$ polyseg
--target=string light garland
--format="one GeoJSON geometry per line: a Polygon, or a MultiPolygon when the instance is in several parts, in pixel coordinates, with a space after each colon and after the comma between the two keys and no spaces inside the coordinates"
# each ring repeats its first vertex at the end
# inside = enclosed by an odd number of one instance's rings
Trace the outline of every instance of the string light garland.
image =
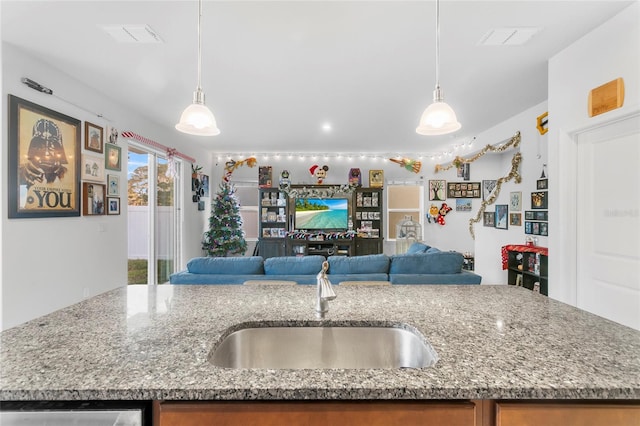
{"type": "Polygon", "coordinates": [[[437,152],[382,152],[370,153],[354,152],[332,153],[300,152],[219,152],[214,154],[218,162],[223,162],[235,158],[242,158],[255,157],[258,161],[279,160],[292,160],[297,159],[301,161],[312,160],[328,160],[333,159],[347,162],[367,159],[375,162],[379,161],[384,163],[388,162],[390,158],[416,158],[419,160],[424,160],[428,159],[434,161],[453,156],[458,152],[472,149],[475,141],[475,137],[468,141],[455,144],[445,151],[437,152]]]}
{"type": "Polygon", "coordinates": [[[519,130],[508,142],[500,145],[493,145],[487,144],[483,149],[473,156],[469,158],[463,158],[457,155],[452,162],[447,165],[437,164],[435,167],[435,173],[448,170],[455,167],[459,167],[461,164],[474,162],[489,152],[500,153],[505,151],[510,148],[515,148],[519,146],[521,138],[519,130]]]}

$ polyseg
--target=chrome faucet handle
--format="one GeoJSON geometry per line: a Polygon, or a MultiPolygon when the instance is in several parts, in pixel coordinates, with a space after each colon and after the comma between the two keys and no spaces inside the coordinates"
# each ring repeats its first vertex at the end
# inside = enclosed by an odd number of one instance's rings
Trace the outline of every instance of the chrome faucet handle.
{"type": "Polygon", "coordinates": [[[322,300],[326,301],[335,299],[337,297],[333,289],[333,286],[328,278],[326,273],[328,269],[329,265],[327,261],[324,261],[322,265],[322,269],[317,276],[318,292],[318,297],[322,300]]]}
{"type": "Polygon", "coordinates": [[[316,309],[317,317],[321,319],[324,318],[329,309],[329,301],[334,299],[337,297],[334,291],[331,283],[326,274],[329,266],[328,262],[324,261],[322,265],[322,269],[317,276],[317,286],[316,309]]]}

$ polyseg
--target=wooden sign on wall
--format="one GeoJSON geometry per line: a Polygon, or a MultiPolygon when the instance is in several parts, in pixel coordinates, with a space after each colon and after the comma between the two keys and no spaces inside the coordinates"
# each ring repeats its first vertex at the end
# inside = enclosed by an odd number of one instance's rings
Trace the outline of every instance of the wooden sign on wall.
{"type": "Polygon", "coordinates": [[[588,99],[588,109],[589,117],[593,117],[621,107],[624,102],[624,81],[621,77],[611,81],[591,90],[588,99]]]}

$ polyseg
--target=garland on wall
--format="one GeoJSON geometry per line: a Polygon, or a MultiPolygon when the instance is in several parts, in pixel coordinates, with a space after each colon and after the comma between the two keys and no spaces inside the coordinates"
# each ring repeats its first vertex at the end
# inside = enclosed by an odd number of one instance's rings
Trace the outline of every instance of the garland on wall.
{"type": "Polygon", "coordinates": [[[502,184],[511,180],[511,179],[515,179],[516,184],[521,182],[521,176],[519,173],[519,169],[522,158],[521,152],[516,152],[511,161],[511,170],[507,175],[502,177],[497,180],[495,189],[487,199],[482,201],[481,206],[476,215],[476,217],[469,220],[469,230],[473,239],[475,239],[474,228],[474,224],[480,221],[485,211],[487,206],[493,204],[498,198],[502,184]]]}
{"type": "Polygon", "coordinates": [[[488,152],[498,153],[503,152],[512,147],[514,148],[519,146],[521,138],[519,130],[508,142],[500,145],[487,145],[479,152],[473,156],[468,158],[463,158],[457,155],[453,161],[447,165],[437,164],[435,167],[435,173],[448,170],[455,167],[456,168],[465,163],[471,163],[482,157],[488,152]]]}
{"type": "MultiPolygon", "coordinates": [[[[499,195],[502,183],[515,179],[515,183],[520,183],[522,179],[519,170],[522,157],[521,152],[516,152],[512,158],[510,171],[507,175],[497,179],[495,189],[487,199],[482,201],[481,206],[475,217],[469,220],[469,231],[473,239],[475,239],[474,224],[480,222],[487,207],[495,203],[499,195]]],[[[458,167],[465,163],[470,163],[475,161],[483,156],[488,152],[499,153],[503,152],[510,148],[514,148],[518,147],[521,141],[521,135],[519,131],[507,142],[499,145],[486,145],[480,152],[469,158],[463,158],[458,156],[450,163],[446,165],[437,164],[435,168],[435,172],[444,171],[448,170],[454,167],[458,167]]]]}
{"type": "Polygon", "coordinates": [[[318,188],[308,188],[304,187],[300,188],[291,188],[290,185],[281,185],[280,190],[286,194],[290,198],[308,197],[327,198],[331,198],[335,195],[342,194],[352,194],[359,185],[352,183],[350,184],[346,184],[326,187],[318,188]]]}

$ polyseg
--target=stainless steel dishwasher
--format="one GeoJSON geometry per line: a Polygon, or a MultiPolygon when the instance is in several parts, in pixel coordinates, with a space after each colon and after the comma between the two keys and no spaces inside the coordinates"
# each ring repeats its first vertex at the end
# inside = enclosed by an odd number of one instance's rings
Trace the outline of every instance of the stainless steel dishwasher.
{"type": "Polygon", "coordinates": [[[0,405],[0,426],[62,426],[72,425],[95,426],[146,426],[151,425],[151,406],[150,402],[114,401],[2,401],[0,405]]]}

